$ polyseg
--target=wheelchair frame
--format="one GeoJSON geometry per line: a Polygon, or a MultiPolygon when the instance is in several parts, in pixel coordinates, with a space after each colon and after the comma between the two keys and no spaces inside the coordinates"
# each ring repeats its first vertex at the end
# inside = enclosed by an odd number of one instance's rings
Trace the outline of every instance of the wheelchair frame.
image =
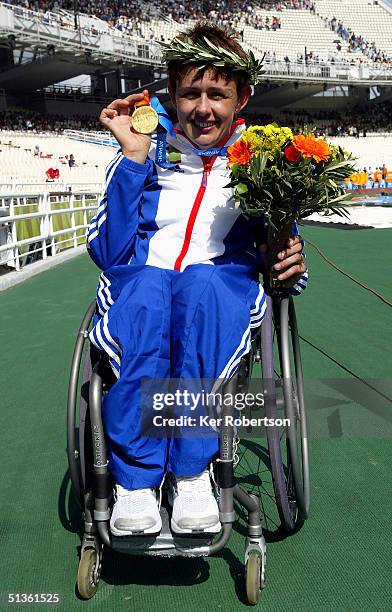
{"type": "MultiPolygon", "coordinates": [[[[220,491],[219,506],[222,531],[214,542],[214,536],[208,534],[180,536],[171,533],[169,516],[165,508],[161,506],[162,530],[158,536],[115,537],[110,534],[109,526],[112,484],[108,468],[106,444],[101,415],[102,396],[105,386],[104,362],[101,358],[91,367],[90,355],[84,362],[83,383],[89,387],[88,400],[82,389],[79,426],[79,444],[77,444],[76,425],[79,374],[85,342],[96,307],[94,300],[86,312],[79,330],[74,351],[69,385],[67,427],[67,451],[70,474],[73,488],[84,514],[84,530],[77,581],[79,593],[85,599],[91,598],[98,588],[103,546],[134,555],[176,556],[191,557],[212,555],[220,551],[228,542],[235,519],[234,500],[244,507],[248,514],[245,550],[245,581],[249,604],[256,604],[265,582],[266,545],[262,530],[259,497],[246,492],[236,483],[233,466],[234,454],[234,432],[232,426],[222,425],[220,432],[220,449],[216,464],[216,481],[220,491]]],[[[299,528],[309,512],[309,469],[306,422],[301,360],[296,318],[292,297],[274,292],[272,296],[267,296],[267,310],[261,326],[253,339],[250,353],[244,356],[235,376],[224,384],[224,392],[235,394],[238,385],[247,385],[251,377],[254,362],[261,361],[266,418],[276,418],[278,409],[283,408],[290,423],[284,440],[278,427],[266,427],[267,437],[276,503],[283,528],[289,532],[299,528]],[[274,365],[274,335],[277,339],[281,374],[277,375],[274,365]],[[291,361],[294,361],[296,381],[294,383],[291,373],[291,361]],[[282,461],[285,454],[287,465],[282,461]]],[[[222,417],[233,415],[234,406],[222,406],[222,417]]]]}

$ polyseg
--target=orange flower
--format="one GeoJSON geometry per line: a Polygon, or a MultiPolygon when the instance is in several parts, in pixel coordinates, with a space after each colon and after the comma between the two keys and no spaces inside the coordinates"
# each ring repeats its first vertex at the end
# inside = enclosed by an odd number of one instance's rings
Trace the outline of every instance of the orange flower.
{"type": "Polygon", "coordinates": [[[327,161],[331,154],[329,147],[326,141],[322,139],[316,139],[313,133],[306,136],[302,134],[296,135],[293,140],[293,144],[300,152],[305,158],[311,158],[318,162],[323,161],[327,161]]]}
{"type": "Polygon", "coordinates": [[[241,138],[232,145],[228,147],[227,151],[228,163],[228,167],[234,164],[245,164],[249,162],[252,156],[252,147],[251,143],[245,141],[241,138]]]}

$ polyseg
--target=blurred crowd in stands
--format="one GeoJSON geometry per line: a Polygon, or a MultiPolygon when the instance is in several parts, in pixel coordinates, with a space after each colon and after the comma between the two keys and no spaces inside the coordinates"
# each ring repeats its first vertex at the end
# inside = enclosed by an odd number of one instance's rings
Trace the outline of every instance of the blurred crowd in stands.
{"type": "Polygon", "coordinates": [[[264,18],[256,13],[257,8],[269,11],[279,12],[286,8],[298,9],[307,8],[315,13],[315,4],[310,0],[288,0],[281,2],[274,0],[260,0],[256,1],[238,0],[218,0],[214,1],[208,0],[201,1],[197,0],[189,0],[181,2],[177,2],[174,0],[163,0],[158,4],[161,12],[179,23],[184,23],[189,19],[195,19],[206,18],[220,25],[237,30],[241,23],[258,29],[276,30],[281,28],[281,21],[279,17],[275,15],[271,17],[268,16],[264,18]]]}
{"type": "MultiPolygon", "coordinates": [[[[144,0],[100,0],[96,2],[92,0],[8,0],[13,4],[39,11],[42,22],[51,23],[72,29],[75,27],[74,8],[85,18],[79,17],[79,28],[85,33],[97,36],[108,29],[115,35],[123,34],[141,37],[153,42],[158,36],[161,41],[168,40],[166,31],[157,32],[152,19],[183,24],[189,19],[207,17],[209,21],[214,22],[236,33],[240,39],[244,41],[244,26],[275,31],[283,28],[279,12],[288,9],[306,9],[316,15],[316,4],[311,0],[255,0],[248,2],[244,0],[144,0]],[[270,10],[270,16],[261,16],[257,10],[261,8],[270,10]]],[[[360,64],[376,62],[386,68],[392,68],[392,59],[375,47],[375,43],[370,43],[361,36],[354,33],[335,17],[323,17],[324,25],[334,31],[341,40],[335,40],[336,52],[329,57],[330,63],[345,64],[360,64]],[[352,53],[352,59],[348,61],[346,53],[340,54],[348,48],[352,53]]],[[[319,63],[318,55],[309,49],[304,63],[319,63]]],[[[267,52],[265,62],[274,63],[273,54],[267,52]]],[[[290,66],[288,61],[287,70],[290,74],[290,66]]],[[[294,59],[291,55],[290,62],[294,59]]]]}
{"type": "Polygon", "coordinates": [[[246,114],[246,122],[252,124],[264,124],[276,121],[281,125],[290,127],[295,131],[297,131],[306,125],[310,130],[315,126],[317,135],[334,136],[341,136],[366,137],[369,132],[373,133],[382,132],[392,132],[392,102],[385,102],[383,103],[375,104],[360,110],[353,109],[340,112],[336,111],[311,111],[313,112],[285,110],[275,114],[246,114]]]}
{"type": "MultiPolygon", "coordinates": [[[[157,35],[152,26],[151,19],[160,19],[167,22],[173,21],[179,24],[184,24],[190,19],[206,18],[210,21],[226,28],[237,34],[244,41],[244,25],[259,30],[277,31],[282,28],[281,18],[277,13],[289,9],[306,9],[316,15],[316,4],[311,0],[144,0],[7,0],[12,4],[40,12],[42,21],[46,23],[54,22],[62,27],[75,28],[74,11],[96,19],[92,23],[80,22],[79,26],[82,31],[96,36],[109,27],[114,34],[119,33],[136,36],[153,41],[157,35]],[[270,11],[270,15],[260,15],[258,9],[270,11]],[[69,12],[58,13],[59,8],[69,12]]],[[[375,42],[371,43],[355,33],[335,17],[323,17],[324,25],[332,30],[341,40],[335,40],[338,60],[343,47],[370,61],[392,66],[392,58],[376,47],[375,42]]],[[[160,40],[165,40],[164,34],[160,33],[160,40]]]]}
{"type": "MultiPolygon", "coordinates": [[[[365,38],[360,35],[356,35],[351,29],[345,26],[341,20],[339,20],[335,17],[325,17],[324,20],[325,25],[333,31],[345,41],[348,43],[349,49],[353,52],[357,52],[361,53],[374,62],[392,64],[392,58],[380,50],[376,48],[375,42],[369,43],[365,38]]],[[[342,47],[338,41],[336,49],[340,51],[342,47]]]]}
{"type": "Polygon", "coordinates": [[[294,9],[301,9],[306,8],[315,14],[315,3],[311,0],[215,0],[185,0],[181,1],[173,0],[147,0],[139,2],[138,0],[77,0],[76,5],[74,0],[9,0],[9,4],[19,5],[29,9],[42,12],[64,9],[74,13],[75,7],[79,12],[97,16],[106,21],[123,15],[143,19],[149,7],[153,7],[155,16],[159,13],[180,22],[192,19],[207,17],[212,13],[224,13],[230,19],[246,18],[250,14],[254,13],[256,8],[266,10],[281,11],[287,8],[294,9]]]}
{"type": "MultiPolygon", "coordinates": [[[[297,131],[305,125],[309,128],[315,127],[318,135],[365,137],[368,133],[387,132],[392,132],[392,102],[386,102],[371,105],[360,110],[326,111],[313,112],[285,110],[273,114],[259,113],[244,113],[245,121],[250,124],[264,124],[276,121],[281,125],[288,126],[297,131]]],[[[67,129],[91,131],[102,130],[97,118],[79,115],[66,116],[56,115],[45,115],[35,112],[23,110],[13,110],[6,112],[0,112],[0,130],[18,130],[28,132],[48,132],[60,134],[67,129]]]]}
{"type": "Polygon", "coordinates": [[[65,116],[61,115],[46,115],[31,111],[21,110],[10,110],[12,111],[0,112],[0,130],[12,130],[28,132],[46,132],[60,134],[67,129],[84,130],[95,131],[100,129],[98,119],[90,116],[80,115],[65,116]]]}
{"type": "MultiPolygon", "coordinates": [[[[73,13],[76,7],[78,12],[93,16],[106,22],[109,27],[117,29],[128,34],[135,34],[143,37],[141,22],[149,22],[152,17],[172,20],[181,24],[190,19],[207,18],[211,21],[241,34],[240,25],[247,25],[256,29],[265,29],[271,31],[276,31],[282,27],[280,16],[275,15],[263,17],[256,13],[256,9],[260,9],[279,12],[286,8],[295,9],[307,8],[315,14],[315,4],[310,0],[287,0],[283,1],[271,0],[215,0],[184,0],[180,2],[173,0],[157,0],[149,2],[139,2],[135,0],[100,0],[96,1],[88,0],[57,0],[9,0],[11,4],[17,5],[43,13],[44,18],[51,19],[50,12],[63,9],[73,13]]],[[[64,15],[58,18],[63,26],[69,25],[64,15]]]]}
{"type": "MultiPolygon", "coordinates": [[[[306,8],[315,12],[315,4],[310,0],[287,0],[282,2],[275,0],[256,0],[252,1],[242,0],[185,0],[182,2],[176,2],[176,0],[163,0],[158,4],[162,12],[178,22],[183,23],[188,19],[208,18],[209,19],[221,20],[230,24],[243,20],[248,25],[258,27],[266,25],[261,18],[256,15],[256,9],[260,9],[279,12],[286,8],[297,9],[306,8]]],[[[272,23],[270,19],[267,23],[272,23]]]]}

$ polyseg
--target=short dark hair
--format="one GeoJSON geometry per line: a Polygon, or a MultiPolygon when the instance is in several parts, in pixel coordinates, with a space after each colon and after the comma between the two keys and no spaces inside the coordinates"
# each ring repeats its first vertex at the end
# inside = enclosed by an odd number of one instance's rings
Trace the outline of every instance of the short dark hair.
{"type": "MultiPolygon", "coordinates": [[[[233,52],[242,58],[246,58],[247,54],[233,35],[223,28],[204,22],[198,22],[193,28],[177,35],[176,38],[182,40],[188,37],[193,43],[202,40],[204,36],[215,45],[233,52]]],[[[235,80],[238,94],[245,87],[250,86],[250,75],[244,70],[234,70],[227,67],[217,67],[206,63],[197,73],[194,80],[201,79],[206,71],[211,70],[217,78],[221,76],[228,80],[235,80]]],[[[182,78],[198,65],[195,63],[185,63],[178,60],[170,60],[167,67],[168,73],[168,89],[170,94],[174,96],[178,80],[182,78]]]]}

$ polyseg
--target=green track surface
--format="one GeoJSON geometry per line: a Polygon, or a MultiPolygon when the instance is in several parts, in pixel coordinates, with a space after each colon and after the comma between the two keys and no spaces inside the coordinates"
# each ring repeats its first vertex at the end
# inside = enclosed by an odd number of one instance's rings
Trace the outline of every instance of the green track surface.
{"type": "MultiPolygon", "coordinates": [[[[7,593],[59,593],[61,601],[56,610],[174,611],[239,610],[247,608],[243,584],[244,524],[241,514],[228,546],[218,557],[198,559],[156,559],[126,556],[105,550],[101,583],[96,597],[86,603],[76,599],[75,582],[78,560],[80,513],[70,491],[66,453],[66,396],[74,339],[83,314],[95,292],[98,272],[87,256],[81,256],[1,294],[1,456],[2,460],[1,505],[0,610],[50,610],[50,604],[6,605],[7,593]]],[[[300,532],[287,538],[279,531],[270,493],[263,498],[267,544],[267,584],[257,608],[267,611],[334,612],[391,610],[392,593],[391,580],[391,403],[384,395],[391,395],[391,308],[328,266],[308,243],[307,249],[311,278],[309,289],[296,302],[302,346],[311,432],[315,432],[310,439],[312,492],[311,516],[300,532]],[[370,380],[383,397],[353,376],[370,380]]],[[[392,301],[391,274],[391,230],[349,231],[317,227],[303,227],[303,235],[318,246],[339,265],[392,301]]],[[[242,445],[241,479],[247,489],[264,489],[264,471],[259,479],[246,476],[257,469],[262,453],[252,440],[242,445]]]]}

